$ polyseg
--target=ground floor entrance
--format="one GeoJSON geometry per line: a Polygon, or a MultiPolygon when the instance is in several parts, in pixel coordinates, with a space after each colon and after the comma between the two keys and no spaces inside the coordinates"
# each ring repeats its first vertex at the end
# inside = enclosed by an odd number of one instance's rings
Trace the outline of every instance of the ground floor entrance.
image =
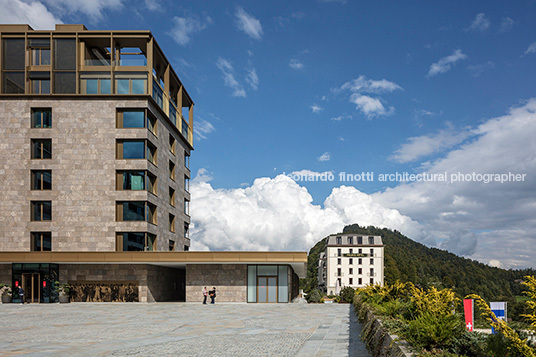
{"type": "Polygon", "coordinates": [[[54,283],[58,280],[59,272],[59,268],[58,264],[39,263],[26,263],[28,264],[13,263],[12,269],[13,302],[20,303],[44,303],[57,302],[57,294],[54,289],[54,283]],[[24,302],[19,294],[19,286],[24,290],[23,298],[24,302]]]}
{"type": "Polygon", "coordinates": [[[22,273],[22,281],[21,283],[24,290],[24,303],[41,303],[41,273],[22,273]]]}
{"type": "Polygon", "coordinates": [[[277,276],[269,276],[265,277],[257,277],[257,302],[262,303],[277,303],[278,291],[277,276]]]}

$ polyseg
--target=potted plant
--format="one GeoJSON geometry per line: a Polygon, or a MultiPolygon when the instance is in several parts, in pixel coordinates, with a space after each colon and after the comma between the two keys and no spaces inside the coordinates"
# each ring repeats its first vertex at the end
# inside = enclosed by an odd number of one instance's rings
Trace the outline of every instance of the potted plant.
{"type": "Polygon", "coordinates": [[[66,283],[60,284],[60,282],[56,280],[55,285],[55,290],[58,294],[59,303],[69,303],[70,301],[69,293],[70,291],[70,286],[66,283]]]}
{"type": "Polygon", "coordinates": [[[12,301],[12,290],[10,285],[6,284],[0,284],[0,294],[2,303],[11,303],[12,301]]]}

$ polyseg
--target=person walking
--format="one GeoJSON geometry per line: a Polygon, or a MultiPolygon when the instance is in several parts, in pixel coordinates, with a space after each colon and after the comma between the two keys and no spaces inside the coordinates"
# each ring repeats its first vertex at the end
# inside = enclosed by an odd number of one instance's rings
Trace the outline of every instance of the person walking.
{"type": "Polygon", "coordinates": [[[207,298],[208,293],[207,290],[206,286],[205,286],[202,291],[204,299],[203,297],[203,304],[206,304],[207,298]]]}
{"type": "Polygon", "coordinates": [[[210,291],[211,303],[211,304],[215,304],[216,293],[216,289],[217,288],[213,287],[213,290],[210,291]]]}
{"type": "Polygon", "coordinates": [[[19,296],[21,300],[21,305],[24,304],[24,288],[23,290],[22,286],[19,286],[18,290],[19,296]]]}

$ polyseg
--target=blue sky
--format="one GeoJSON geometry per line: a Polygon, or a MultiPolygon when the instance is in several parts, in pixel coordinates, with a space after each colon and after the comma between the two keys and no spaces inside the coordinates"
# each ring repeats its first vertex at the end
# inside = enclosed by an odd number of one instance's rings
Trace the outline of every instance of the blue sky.
{"type": "Polygon", "coordinates": [[[536,124],[534,79],[536,75],[536,1],[431,1],[252,1],[137,1],[129,0],[44,1],[0,0],[0,23],[29,23],[35,28],[51,29],[54,23],[83,23],[90,29],[150,29],[195,102],[195,150],[191,157],[192,180],[192,245],[196,249],[308,250],[316,241],[350,223],[371,224],[397,229],[416,240],[491,264],[511,268],[534,266],[536,254],[535,145],[536,124]],[[487,183],[474,179],[470,182],[418,182],[380,181],[379,174],[405,173],[446,173],[449,180],[453,174],[525,174],[524,180],[487,183]],[[365,182],[340,182],[340,172],[355,174],[370,172],[375,179],[365,182]],[[304,182],[297,173],[316,175],[331,172],[333,181],[304,182]]]}

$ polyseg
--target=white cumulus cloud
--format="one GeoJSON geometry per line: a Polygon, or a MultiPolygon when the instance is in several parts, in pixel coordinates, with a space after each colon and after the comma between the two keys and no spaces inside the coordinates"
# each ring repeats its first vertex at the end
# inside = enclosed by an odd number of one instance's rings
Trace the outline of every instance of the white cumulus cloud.
{"type": "Polygon", "coordinates": [[[303,69],[304,67],[303,63],[302,63],[296,59],[290,59],[289,63],[289,67],[295,69],[300,70],[298,69],[303,69]]]}
{"type": "Polygon", "coordinates": [[[384,79],[380,80],[376,80],[368,79],[363,74],[356,79],[349,81],[345,83],[338,89],[336,89],[337,92],[345,90],[349,90],[353,92],[373,93],[375,94],[392,92],[396,90],[403,90],[400,86],[394,82],[384,79]]]}
{"type": "Polygon", "coordinates": [[[39,2],[33,2],[29,3],[19,0],[0,0],[0,23],[5,24],[29,24],[34,30],[52,30],[55,28],[55,24],[62,24],[62,21],[48,10],[46,6],[39,2]]]}
{"type": "Polygon", "coordinates": [[[321,155],[321,156],[316,159],[321,162],[329,161],[331,158],[331,154],[328,152],[326,152],[321,155]]]}
{"type": "Polygon", "coordinates": [[[441,58],[438,62],[433,63],[430,67],[428,74],[428,78],[439,74],[444,73],[450,70],[452,65],[453,65],[460,60],[467,58],[467,57],[460,49],[456,49],[451,55],[441,58]]]}
{"type": "Polygon", "coordinates": [[[234,68],[230,62],[225,59],[220,57],[215,65],[219,68],[223,75],[225,85],[229,87],[233,90],[233,96],[238,97],[246,97],[246,93],[242,85],[238,81],[235,76],[235,72],[234,68]]]}
{"type": "Polygon", "coordinates": [[[475,18],[471,24],[466,30],[467,31],[477,31],[482,32],[487,30],[490,26],[490,22],[486,17],[484,13],[478,13],[475,17],[475,18]]]}
{"type": "Polygon", "coordinates": [[[311,108],[310,106],[312,112],[317,114],[321,112],[323,109],[323,108],[315,104],[313,104],[312,106],[311,104],[311,108]]]}
{"type": "Polygon", "coordinates": [[[193,16],[189,17],[179,17],[175,16],[173,19],[174,26],[170,32],[170,34],[178,44],[183,46],[189,43],[191,39],[192,35],[205,29],[208,25],[212,23],[212,20],[209,16],[202,20],[197,17],[193,16]]]}
{"type": "Polygon", "coordinates": [[[525,54],[536,53],[536,42],[533,42],[533,43],[529,45],[529,46],[525,52],[525,54]]]}
{"type": "Polygon", "coordinates": [[[384,115],[391,115],[394,111],[393,106],[388,109],[385,108],[380,99],[371,97],[366,95],[362,95],[355,92],[350,98],[350,102],[354,103],[359,110],[365,114],[367,118],[371,118],[375,116],[384,115]]]}
{"type": "Polygon", "coordinates": [[[89,17],[92,22],[97,22],[103,19],[105,15],[103,14],[107,11],[120,10],[123,6],[122,0],[86,0],[82,1],[64,0],[44,0],[46,4],[53,8],[55,13],[64,14],[76,14],[81,13],[89,17]]]}
{"type": "Polygon", "coordinates": [[[244,10],[240,7],[237,7],[235,15],[236,15],[236,23],[239,29],[246,33],[249,36],[259,41],[262,38],[263,32],[261,24],[259,20],[249,14],[244,10]]]}

